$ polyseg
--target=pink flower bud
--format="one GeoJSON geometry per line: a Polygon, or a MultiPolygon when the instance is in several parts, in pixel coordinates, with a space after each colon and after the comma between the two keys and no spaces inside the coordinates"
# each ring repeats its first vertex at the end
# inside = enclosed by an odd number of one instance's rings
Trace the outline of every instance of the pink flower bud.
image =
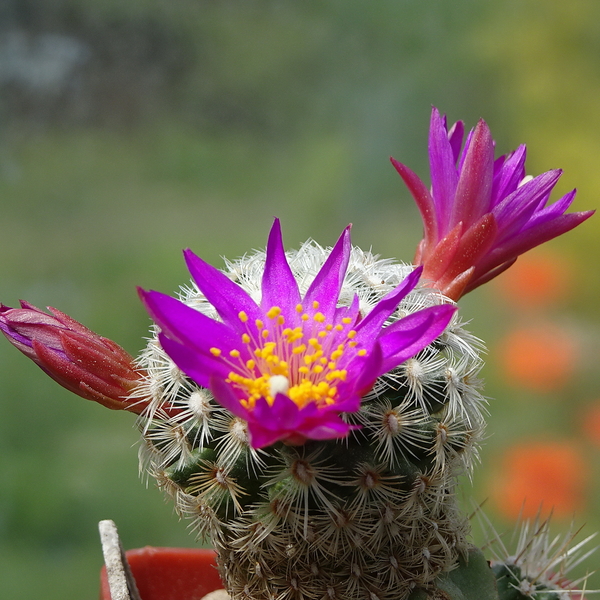
{"type": "Polygon", "coordinates": [[[95,401],[111,409],[132,411],[139,414],[147,406],[147,401],[132,401],[127,398],[130,392],[145,374],[134,366],[133,358],[116,343],[98,335],[67,315],[49,306],[50,315],[25,301],[21,301],[21,308],[11,308],[0,304],[0,328],[10,342],[33,361],[63,387],[84,398],[95,401]]]}

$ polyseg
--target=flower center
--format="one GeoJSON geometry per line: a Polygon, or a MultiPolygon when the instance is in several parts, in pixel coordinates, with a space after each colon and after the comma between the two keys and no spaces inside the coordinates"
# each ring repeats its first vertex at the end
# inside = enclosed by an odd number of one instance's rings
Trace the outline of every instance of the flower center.
{"type": "MultiPolygon", "coordinates": [[[[279,306],[271,307],[266,313],[266,322],[258,318],[254,323],[255,327],[248,327],[242,335],[240,348],[229,351],[228,355],[223,355],[221,349],[212,347],[210,351],[214,356],[223,358],[231,368],[226,380],[240,395],[239,401],[246,409],[253,409],[258,398],[264,398],[271,406],[278,394],[285,394],[301,408],[312,401],[323,407],[335,403],[339,384],[347,379],[347,371],[338,365],[348,364],[349,354],[365,356],[366,350],[357,350],[356,333],[351,327],[352,319],[347,317],[342,318],[336,323],[326,323],[326,316],[318,311],[319,303],[315,301],[312,306],[314,312],[308,314],[300,304],[296,306],[296,315],[292,315],[295,327],[288,326],[279,306]]],[[[243,324],[248,322],[248,316],[242,311],[237,316],[243,324]]]]}

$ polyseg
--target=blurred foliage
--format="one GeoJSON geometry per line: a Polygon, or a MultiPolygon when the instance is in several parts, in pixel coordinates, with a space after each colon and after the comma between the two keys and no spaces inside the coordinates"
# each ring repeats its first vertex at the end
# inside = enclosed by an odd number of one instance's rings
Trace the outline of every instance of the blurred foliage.
{"type": "MultiPolygon", "coordinates": [[[[562,166],[561,194],[578,185],[577,209],[595,208],[600,192],[598,98],[600,91],[600,5],[594,0],[501,0],[497,2],[386,0],[371,3],[354,1],[110,0],[0,0],[0,191],[2,198],[0,284],[3,302],[12,306],[22,297],[39,306],[54,305],[135,353],[140,349],[149,322],[135,295],[136,284],[169,292],[188,280],[179,251],[188,246],[213,263],[264,245],[273,214],[282,218],[287,247],[295,247],[309,236],[330,245],[348,222],[354,222],[354,243],[409,261],[422,231],[416,209],[387,160],[391,153],[427,178],[427,130],[431,104],[470,126],[485,116],[502,153],[528,142],[530,173],[562,166]]],[[[127,546],[194,544],[159,493],[137,482],[136,434],[130,415],[116,414],[67,394],[4,343],[0,347],[0,587],[7,598],[95,598],[101,558],[96,528],[99,519],[114,518],[127,546]]],[[[598,361],[600,271],[589,264],[599,253],[600,220],[594,219],[550,246],[572,265],[576,290],[556,306],[536,311],[536,318],[570,326],[583,351],[567,388],[538,393],[513,386],[498,367],[500,338],[528,318],[491,286],[464,299],[462,313],[473,317],[472,330],[490,343],[487,394],[492,397],[489,439],[473,481],[461,487],[467,505],[486,499],[506,446],[527,439],[567,440],[589,461],[586,513],[574,516],[589,531],[600,528],[600,448],[582,437],[579,413],[600,397],[598,361]]],[[[492,497],[488,509],[500,529],[512,526],[495,511],[492,497]]]]}

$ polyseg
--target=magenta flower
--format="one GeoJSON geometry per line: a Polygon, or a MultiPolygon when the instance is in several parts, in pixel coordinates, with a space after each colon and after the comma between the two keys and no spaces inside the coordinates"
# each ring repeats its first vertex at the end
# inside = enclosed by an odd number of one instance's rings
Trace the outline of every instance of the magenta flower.
{"type": "Polygon", "coordinates": [[[199,289],[216,310],[221,320],[215,320],[171,297],[154,291],[140,291],[141,297],[160,330],[159,341],[174,362],[199,385],[211,389],[217,401],[234,414],[247,421],[252,445],[257,448],[282,440],[299,445],[307,439],[327,439],[346,436],[351,428],[339,415],[359,410],[362,395],[371,389],[376,379],[414,355],[443,332],[456,309],[450,305],[435,306],[416,312],[384,328],[384,323],[395,311],[399,303],[417,284],[421,269],[416,269],[395,289],[389,293],[365,316],[361,317],[357,296],[350,306],[338,306],[338,299],[348,264],[351,247],[349,226],[343,233],[303,297],[285,255],[279,223],[276,219],[268,240],[260,304],[256,303],[244,289],[188,250],[185,254],[187,265],[199,289]]]}
{"type": "Polygon", "coordinates": [[[67,315],[50,307],[51,315],[22,300],[21,308],[11,308],[0,304],[0,329],[14,346],[31,359],[51,377],[65,388],[84,398],[93,400],[111,409],[123,409],[141,413],[149,401],[128,401],[127,396],[144,375],[135,368],[132,357],[116,343],[98,335],[67,315]]]}
{"type": "Polygon", "coordinates": [[[454,300],[495,277],[513,264],[519,255],[575,227],[592,215],[594,211],[565,214],[575,196],[575,189],[547,207],[549,197],[561,174],[561,170],[553,170],[532,178],[525,176],[526,148],[523,144],[510,154],[494,159],[494,141],[487,125],[482,119],[468,136],[461,153],[465,125],[459,121],[448,131],[445,117],[433,107],[429,137],[429,152],[431,176],[431,192],[409,167],[391,159],[416,201],[424,222],[424,237],[417,249],[414,263],[423,266],[423,277],[431,287],[437,288],[454,300]]]}

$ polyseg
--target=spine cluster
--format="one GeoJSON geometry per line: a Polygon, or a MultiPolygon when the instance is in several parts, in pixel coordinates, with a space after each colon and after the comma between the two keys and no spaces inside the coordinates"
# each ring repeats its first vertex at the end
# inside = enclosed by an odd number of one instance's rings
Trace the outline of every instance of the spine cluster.
{"type": "MultiPolygon", "coordinates": [[[[484,400],[480,393],[481,343],[464,329],[456,317],[443,335],[415,356],[377,381],[357,412],[343,417],[356,427],[348,438],[308,442],[299,447],[279,443],[257,451],[249,445],[246,423],[217,404],[209,392],[184,376],[163,352],[154,331],[138,363],[149,374],[133,395],[153,399],[139,420],[144,442],[140,451],[141,465],[174,500],[178,514],[191,519],[191,528],[215,547],[222,575],[233,598],[272,599],[328,598],[398,600],[407,597],[415,587],[425,587],[467,552],[468,523],[456,505],[454,494],[458,474],[470,473],[483,432],[484,400]]],[[[349,304],[357,294],[364,314],[411,271],[412,267],[387,261],[354,247],[339,302],[349,304]]],[[[310,241],[287,256],[302,291],[308,287],[329,251],[310,241]]],[[[259,252],[226,264],[226,273],[260,301],[260,279],[266,255],[259,252]]],[[[446,301],[438,292],[420,287],[408,295],[391,318],[391,322],[419,309],[446,301]]],[[[181,300],[215,319],[214,309],[193,286],[182,290],[181,300]]]]}

